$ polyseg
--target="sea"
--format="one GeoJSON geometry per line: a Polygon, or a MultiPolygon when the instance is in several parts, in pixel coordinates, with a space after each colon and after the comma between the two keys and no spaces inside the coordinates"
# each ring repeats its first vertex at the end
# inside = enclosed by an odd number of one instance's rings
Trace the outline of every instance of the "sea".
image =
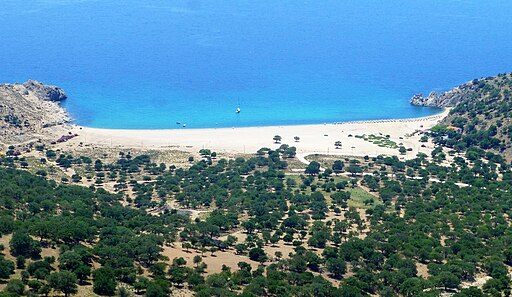
{"type": "Polygon", "coordinates": [[[70,96],[64,104],[76,124],[100,128],[151,129],[177,129],[312,124],[365,120],[420,117],[438,113],[440,109],[410,106],[409,98],[417,93],[428,94],[431,90],[444,91],[473,79],[512,71],[512,1],[504,0],[257,0],[2,0],[0,11],[0,83],[22,82],[33,79],[62,87],[70,96]]]}

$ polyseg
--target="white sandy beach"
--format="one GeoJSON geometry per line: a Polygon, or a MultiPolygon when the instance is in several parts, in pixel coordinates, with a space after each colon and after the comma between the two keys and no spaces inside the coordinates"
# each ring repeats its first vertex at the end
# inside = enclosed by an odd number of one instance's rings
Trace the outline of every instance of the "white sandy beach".
{"type": "Polygon", "coordinates": [[[204,129],[133,130],[113,129],[100,129],[76,126],[72,126],[72,132],[80,135],[69,142],[68,145],[77,145],[81,142],[83,146],[96,147],[112,147],[158,149],[175,149],[196,152],[204,147],[218,152],[231,153],[253,153],[262,147],[266,147],[274,149],[283,144],[297,147],[298,154],[307,154],[316,153],[342,155],[373,156],[381,154],[397,155],[397,149],[381,147],[353,136],[366,134],[383,135],[390,135],[390,139],[413,150],[406,155],[407,159],[413,157],[420,151],[428,153],[433,148],[428,143],[422,148],[419,142],[420,135],[410,136],[413,132],[429,128],[435,125],[448,114],[449,109],[445,109],[442,113],[430,117],[395,120],[382,120],[335,124],[313,125],[281,126],[234,128],[204,129]],[[273,139],[274,135],[279,135],[283,138],[280,144],[274,143],[273,139]],[[342,148],[337,150],[333,144],[337,141],[342,141],[342,148]],[[295,142],[294,136],[300,137],[300,141],[295,142]]]}

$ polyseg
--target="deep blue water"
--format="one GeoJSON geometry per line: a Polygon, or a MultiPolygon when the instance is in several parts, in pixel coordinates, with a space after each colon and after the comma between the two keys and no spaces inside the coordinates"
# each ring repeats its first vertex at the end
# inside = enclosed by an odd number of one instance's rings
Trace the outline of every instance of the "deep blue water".
{"type": "Polygon", "coordinates": [[[257,1],[233,0],[2,0],[0,17],[0,82],[23,82],[30,78],[63,87],[70,96],[65,105],[79,125],[110,128],[177,128],[176,121],[186,123],[188,127],[220,127],[299,124],[386,118],[403,118],[430,115],[438,110],[410,106],[407,101],[414,93],[445,90],[474,78],[512,71],[512,17],[512,1],[506,0],[392,0],[340,0],[306,1],[261,0],[257,1]],[[242,111],[238,116],[234,111],[239,103],[242,111]]]}

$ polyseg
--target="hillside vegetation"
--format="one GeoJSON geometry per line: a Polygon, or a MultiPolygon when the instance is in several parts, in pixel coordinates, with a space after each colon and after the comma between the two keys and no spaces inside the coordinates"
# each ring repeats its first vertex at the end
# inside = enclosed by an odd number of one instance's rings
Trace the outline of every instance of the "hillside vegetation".
{"type": "Polygon", "coordinates": [[[485,150],[500,154],[510,160],[512,155],[512,73],[510,73],[473,81],[467,84],[467,89],[471,90],[466,99],[455,106],[451,111],[448,117],[444,119],[440,126],[433,129],[436,136],[444,137],[444,139],[438,138],[438,143],[458,151],[463,151],[470,149],[476,151],[485,150]],[[455,130],[449,126],[460,128],[460,132],[455,130]]]}

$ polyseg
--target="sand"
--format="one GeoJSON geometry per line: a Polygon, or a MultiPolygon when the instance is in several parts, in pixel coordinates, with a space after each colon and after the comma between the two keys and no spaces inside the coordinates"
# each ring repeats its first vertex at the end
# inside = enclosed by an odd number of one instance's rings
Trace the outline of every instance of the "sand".
{"type": "Polygon", "coordinates": [[[279,126],[238,128],[196,129],[185,128],[181,129],[143,130],[102,129],[83,127],[71,125],[69,130],[80,135],[66,145],[78,145],[94,147],[162,149],[172,149],[197,152],[204,147],[220,153],[253,153],[264,146],[275,150],[283,143],[296,147],[299,158],[309,154],[326,154],[355,156],[397,155],[398,150],[386,147],[380,147],[372,143],[353,136],[360,135],[390,135],[390,139],[412,149],[404,158],[413,158],[419,151],[427,153],[432,150],[432,144],[427,143],[425,147],[421,147],[420,134],[410,136],[413,132],[430,128],[435,125],[448,114],[449,109],[445,109],[442,113],[430,117],[396,120],[367,121],[348,123],[313,125],[279,126]],[[283,138],[280,143],[276,143],[272,140],[275,135],[279,135],[283,138]],[[342,141],[342,147],[337,149],[333,144],[337,141],[342,141]],[[297,143],[294,139],[295,135],[301,138],[297,143]]]}

